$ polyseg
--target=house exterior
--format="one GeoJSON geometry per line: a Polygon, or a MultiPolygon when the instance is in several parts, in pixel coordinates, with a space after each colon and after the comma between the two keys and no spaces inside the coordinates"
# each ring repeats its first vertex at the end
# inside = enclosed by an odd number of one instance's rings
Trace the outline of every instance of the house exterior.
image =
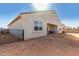
{"type": "Polygon", "coordinates": [[[55,11],[54,10],[50,10],[48,11],[44,11],[32,12],[22,13],[18,16],[14,19],[16,20],[14,20],[8,25],[9,29],[23,29],[24,31],[24,40],[25,40],[38,37],[45,36],[47,35],[50,30],[51,30],[56,33],[60,33],[64,30],[62,30],[63,28],[61,23],[55,11]]]}

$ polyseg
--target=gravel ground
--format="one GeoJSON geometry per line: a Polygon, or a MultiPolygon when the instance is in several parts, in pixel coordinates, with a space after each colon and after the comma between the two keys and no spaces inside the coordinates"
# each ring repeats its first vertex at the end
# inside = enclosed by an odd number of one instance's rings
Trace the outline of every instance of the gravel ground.
{"type": "Polygon", "coordinates": [[[43,37],[32,39],[24,41],[23,41],[12,43],[1,45],[0,46],[0,55],[3,56],[79,56],[79,39],[78,41],[79,38],[77,38],[71,35],[63,34],[53,34],[43,37]]]}

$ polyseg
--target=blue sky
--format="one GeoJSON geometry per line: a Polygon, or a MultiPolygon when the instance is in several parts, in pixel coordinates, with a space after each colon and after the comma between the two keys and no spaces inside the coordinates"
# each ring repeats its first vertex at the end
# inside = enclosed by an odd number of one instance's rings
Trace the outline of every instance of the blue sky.
{"type": "Polygon", "coordinates": [[[79,4],[75,3],[71,4],[72,3],[68,4],[68,3],[63,4],[65,3],[61,4],[54,4],[54,7],[52,3],[51,5],[51,9],[55,9],[62,23],[63,23],[67,26],[72,27],[78,27],[79,25],[79,4]]]}
{"type": "MultiPolygon", "coordinates": [[[[75,27],[79,26],[79,4],[56,4],[54,3],[53,5],[53,3],[49,5],[49,10],[56,10],[57,13],[62,23],[66,25],[67,26],[71,27],[75,27]]],[[[32,4],[30,3],[23,4],[23,3],[12,4],[8,3],[10,4],[0,4],[0,27],[4,27],[14,19],[16,19],[14,18],[22,12],[27,12],[34,11],[32,4]]]]}

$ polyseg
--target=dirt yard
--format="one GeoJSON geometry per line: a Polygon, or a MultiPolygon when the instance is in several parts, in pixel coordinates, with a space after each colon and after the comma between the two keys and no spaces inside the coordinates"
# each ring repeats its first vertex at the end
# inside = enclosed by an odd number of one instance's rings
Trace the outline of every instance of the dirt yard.
{"type": "Polygon", "coordinates": [[[79,38],[76,37],[71,35],[63,34],[52,34],[50,35],[49,35],[45,37],[37,38],[24,41],[12,43],[1,45],[0,46],[0,55],[2,56],[6,56],[4,55],[8,56],[12,56],[10,55],[15,56],[73,56],[71,55],[76,56],[74,55],[78,56],[77,55],[79,56],[79,38]]]}

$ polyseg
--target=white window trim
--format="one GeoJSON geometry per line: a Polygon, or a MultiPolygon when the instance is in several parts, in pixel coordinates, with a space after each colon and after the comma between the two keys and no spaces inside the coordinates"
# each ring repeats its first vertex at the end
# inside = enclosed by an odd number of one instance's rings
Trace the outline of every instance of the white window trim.
{"type": "Polygon", "coordinates": [[[43,27],[43,22],[42,21],[38,20],[35,20],[34,23],[33,29],[36,25],[38,28],[38,30],[36,30],[34,29],[35,32],[38,32],[43,31],[43,27]],[[35,25],[35,21],[37,21],[38,23],[39,24],[35,25]],[[42,30],[39,30],[39,27],[41,27],[42,27],[42,30]],[[41,26],[40,26],[39,22],[41,22],[42,24],[41,26]]]}

